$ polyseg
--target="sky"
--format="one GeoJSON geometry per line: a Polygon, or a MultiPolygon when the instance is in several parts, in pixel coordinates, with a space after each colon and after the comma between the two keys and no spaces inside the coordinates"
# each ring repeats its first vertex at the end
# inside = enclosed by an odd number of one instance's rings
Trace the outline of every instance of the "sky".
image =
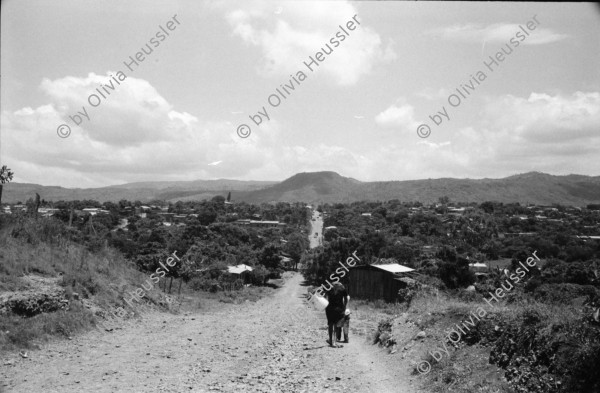
{"type": "Polygon", "coordinates": [[[587,3],[520,3],[352,1],[226,1],[8,0],[1,3],[0,163],[15,171],[14,182],[71,187],[99,187],[130,182],[204,179],[283,180],[299,172],[331,171],[363,181],[404,180],[435,178],[499,178],[532,171],[561,175],[576,174],[600,176],[600,6],[587,3]]]}

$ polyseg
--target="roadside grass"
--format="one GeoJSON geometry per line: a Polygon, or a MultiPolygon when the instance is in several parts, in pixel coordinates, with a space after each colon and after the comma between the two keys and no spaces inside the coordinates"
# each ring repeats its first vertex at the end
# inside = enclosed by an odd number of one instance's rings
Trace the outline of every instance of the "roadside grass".
{"type": "Polygon", "coordinates": [[[469,316],[471,312],[477,314],[478,307],[486,311],[486,318],[508,325],[519,321],[526,313],[534,313],[539,314],[541,319],[549,330],[568,321],[572,321],[581,317],[581,311],[573,307],[557,304],[547,304],[531,299],[523,299],[509,303],[503,302],[496,303],[492,301],[493,307],[484,301],[459,299],[451,294],[440,292],[436,295],[428,294],[418,295],[412,302],[408,312],[409,317],[413,319],[418,327],[422,330],[439,326],[441,322],[450,323],[446,328],[451,328],[454,323],[459,323],[469,316]]]}
{"type": "Polygon", "coordinates": [[[379,338],[379,325],[402,314],[405,310],[405,306],[399,303],[387,303],[381,300],[372,301],[362,300],[356,300],[351,298],[349,305],[351,311],[350,322],[350,333],[358,335],[362,337],[367,341],[374,344],[379,338]]]}
{"type": "Polygon", "coordinates": [[[214,292],[201,290],[202,289],[194,290],[188,286],[185,291],[188,295],[192,297],[192,309],[213,309],[216,303],[239,304],[258,301],[263,298],[272,296],[275,292],[277,288],[284,286],[287,281],[293,276],[294,272],[284,272],[281,279],[270,279],[266,286],[245,286],[239,289],[219,291],[214,292]]]}
{"type": "MultiPolygon", "coordinates": [[[[416,367],[421,360],[428,361],[432,367],[426,383],[433,392],[448,389],[448,384],[452,383],[454,392],[509,392],[512,388],[506,383],[505,374],[518,381],[520,387],[532,392],[556,391],[550,386],[560,379],[564,386],[577,382],[586,371],[590,372],[597,366],[600,358],[597,353],[600,348],[600,337],[597,329],[586,325],[581,309],[558,304],[547,304],[530,299],[519,292],[514,301],[494,303],[493,309],[486,301],[457,299],[454,294],[440,292],[435,295],[431,293],[420,293],[413,301],[406,315],[406,322],[413,324],[416,329],[426,332],[426,340],[414,344],[411,356],[415,368],[414,373],[418,374],[416,367]],[[448,332],[469,319],[472,311],[476,315],[479,307],[487,313],[473,327],[469,324],[458,345],[453,345],[447,338],[448,332]],[[436,360],[430,352],[441,351],[445,344],[450,352],[449,356],[441,352],[443,358],[436,360]]],[[[580,391],[579,385],[570,388],[580,391]]]]}
{"type": "Polygon", "coordinates": [[[270,296],[275,292],[271,287],[258,287],[250,286],[239,290],[216,292],[218,293],[207,293],[207,298],[213,298],[223,303],[228,303],[239,304],[247,302],[255,302],[265,297],[270,296]]]}
{"type": "Polygon", "coordinates": [[[275,292],[274,288],[264,287],[249,287],[237,290],[229,291],[223,291],[213,292],[200,290],[196,291],[186,287],[182,288],[182,295],[183,303],[180,310],[187,312],[196,312],[200,311],[207,312],[215,311],[223,309],[223,303],[235,305],[243,304],[249,302],[256,302],[265,297],[272,296],[275,292]]]}
{"type": "Polygon", "coordinates": [[[232,290],[207,291],[193,288],[187,284],[183,284],[180,295],[176,296],[176,300],[180,305],[177,311],[190,312],[199,312],[197,311],[210,312],[223,309],[223,303],[227,304],[238,305],[250,302],[256,302],[266,297],[272,296],[276,290],[268,286],[250,286],[232,290]]]}
{"type": "Polygon", "coordinates": [[[96,325],[96,319],[90,311],[78,304],[74,304],[69,310],[62,310],[50,313],[42,313],[29,318],[24,318],[20,316],[10,315],[0,319],[0,347],[4,351],[39,348],[36,343],[48,341],[52,338],[60,337],[67,338],[76,332],[86,330],[96,325]]]}
{"type": "MultiPolygon", "coordinates": [[[[135,310],[124,302],[124,297],[130,298],[129,293],[142,286],[149,276],[139,271],[115,249],[101,246],[98,251],[90,252],[83,245],[70,241],[71,233],[63,223],[53,218],[15,217],[0,215],[0,294],[10,292],[21,293],[25,291],[36,293],[44,292],[47,288],[33,286],[23,277],[34,276],[49,278],[61,277],[53,289],[59,295],[64,288],[63,298],[69,301],[67,309],[41,314],[36,306],[31,314],[26,316],[10,313],[0,318],[0,351],[32,349],[54,337],[66,337],[94,328],[105,319],[117,318],[109,310],[115,311],[117,307],[123,307],[128,316],[139,316],[141,311],[153,305],[170,312],[180,309],[182,298],[179,299],[179,307],[166,303],[158,285],[167,283],[162,281],[146,293],[144,301],[139,304],[134,301],[135,310]]],[[[274,288],[249,286],[239,290],[211,292],[195,291],[183,284],[182,293],[191,303],[191,308],[205,310],[222,308],[223,303],[238,304],[257,301],[274,293],[274,288]]]]}
{"type": "MultiPolygon", "coordinates": [[[[96,325],[97,317],[104,318],[109,314],[105,310],[120,306],[130,310],[125,304],[123,298],[127,291],[132,291],[139,287],[148,277],[139,271],[116,250],[106,247],[92,253],[83,246],[69,240],[69,231],[63,223],[52,218],[9,218],[0,216],[0,292],[41,291],[41,288],[29,287],[22,278],[31,275],[46,277],[61,277],[57,284],[64,289],[64,296],[69,302],[68,310],[27,316],[9,314],[2,317],[0,339],[0,350],[6,350],[20,348],[31,348],[32,344],[45,341],[54,336],[64,336],[91,329],[96,325]],[[91,307],[84,307],[82,301],[91,307]]],[[[158,289],[149,291],[148,298],[151,303],[157,303],[156,299],[160,297],[158,289]]]]}
{"type": "Polygon", "coordinates": [[[587,323],[581,308],[539,302],[523,293],[521,288],[515,288],[510,299],[495,303],[493,308],[479,295],[472,292],[460,291],[449,292],[434,290],[420,291],[408,306],[404,304],[350,299],[351,314],[350,331],[365,337],[368,342],[387,347],[390,353],[405,359],[414,367],[411,371],[428,390],[434,392],[451,391],[462,393],[473,392],[490,393],[514,391],[506,380],[506,375],[518,381],[520,388],[533,392],[552,392],[551,383],[561,380],[564,386],[571,386],[566,391],[593,391],[576,384],[597,374],[592,370],[600,366],[600,340],[599,329],[587,323]],[[457,325],[467,321],[481,308],[487,313],[468,331],[464,327],[459,344],[453,345],[447,338],[448,332],[457,325]],[[431,363],[431,370],[425,378],[415,368],[422,360],[431,363]],[[430,352],[441,351],[445,344],[450,354],[440,352],[443,356],[436,360],[430,352]],[[424,338],[417,337],[419,332],[425,332],[424,338]],[[547,387],[536,390],[538,385],[547,387]]]}

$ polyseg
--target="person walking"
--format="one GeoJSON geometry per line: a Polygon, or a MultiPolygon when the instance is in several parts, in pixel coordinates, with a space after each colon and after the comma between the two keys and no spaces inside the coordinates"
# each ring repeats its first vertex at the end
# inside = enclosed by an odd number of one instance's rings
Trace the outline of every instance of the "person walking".
{"type": "MultiPolygon", "coordinates": [[[[348,307],[348,303],[346,303],[345,315],[343,319],[337,322],[336,327],[336,336],[338,342],[349,343],[349,330],[350,314],[350,310],[348,307]],[[344,335],[344,339],[345,340],[341,341],[342,330],[344,335]]],[[[350,297],[348,295],[348,302],[350,297]]]]}
{"type": "Polygon", "coordinates": [[[336,330],[334,333],[334,329],[337,330],[336,324],[345,318],[346,305],[348,304],[349,298],[346,288],[340,283],[337,281],[327,293],[326,296],[329,303],[325,309],[328,323],[328,334],[329,338],[328,342],[331,347],[341,347],[337,344],[332,340],[339,337],[336,330]]]}

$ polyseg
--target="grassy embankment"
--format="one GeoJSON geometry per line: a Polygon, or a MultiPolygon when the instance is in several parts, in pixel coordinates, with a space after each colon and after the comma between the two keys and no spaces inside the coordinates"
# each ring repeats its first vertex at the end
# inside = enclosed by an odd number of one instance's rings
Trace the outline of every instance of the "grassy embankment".
{"type": "MultiPolygon", "coordinates": [[[[53,336],[69,336],[76,332],[86,330],[95,326],[100,318],[111,316],[108,310],[123,305],[123,293],[137,287],[146,279],[145,275],[137,270],[116,251],[106,247],[95,253],[88,252],[85,247],[69,240],[69,232],[62,222],[47,218],[17,218],[3,216],[0,220],[0,293],[26,296],[51,292],[53,296],[58,295],[69,301],[67,306],[53,312],[42,312],[46,307],[38,302],[39,297],[32,301],[24,300],[18,312],[11,312],[0,319],[0,349],[7,350],[31,348],[53,336]],[[44,285],[37,286],[27,277],[44,277],[44,285]]],[[[146,297],[152,302],[160,304],[160,294],[153,292],[146,297]]]]}
{"type": "Polygon", "coordinates": [[[415,297],[409,308],[404,304],[388,304],[381,302],[352,301],[353,318],[351,324],[357,332],[367,335],[369,340],[390,348],[391,356],[401,356],[414,366],[413,374],[418,375],[417,365],[426,360],[432,367],[430,372],[419,377],[430,391],[446,391],[451,387],[453,392],[595,392],[600,386],[600,380],[597,371],[600,367],[600,327],[590,319],[589,309],[561,304],[547,304],[526,298],[519,288],[505,301],[499,303],[492,309],[479,294],[464,292],[445,293],[436,290],[422,291],[415,297]],[[449,330],[471,318],[480,307],[487,312],[478,322],[474,316],[475,326],[466,323],[470,330],[463,328],[459,343],[453,344],[447,338],[449,330]],[[429,351],[441,354],[442,358],[434,359],[429,351]],[[444,344],[449,354],[444,352],[444,344]]]}
{"type": "MultiPolygon", "coordinates": [[[[121,306],[129,312],[126,318],[138,317],[143,310],[155,306],[162,310],[173,309],[177,303],[168,304],[157,286],[146,294],[143,305],[134,302],[135,310],[125,305],[123,299],[127,293],[141,287],[149,275],[139,271],[117,251],[109,247],[104,247],[99,251],[91,253],[82,245],[69,240],[72,235],[63,223],[51,218],[20,218],[0,215],[0,297],[50,292],[62,298],[57,303],[61,300],[68,300],[68,305],[52,312],[46,312],[44,304],[39,304],[38,299],[24,301],[18,312],[10,312],[0,317],[0,351],[19,350],[34,348],[53,337],[64,337],[93,328],[106,319],[119,320],[109,312],[121,306]],[[28,277],[44,277],[44,285],[38,286],[28,277]]],[[[246,288],[240,291],[209,293],[192,291],[184,285],[182,292],[193,296],[182,296],[188,300],[187,308],[191,310],[213,308],[220,303],[241,303],[247,300],[254,301],[273,292],[270,288],[246,288]]]]}

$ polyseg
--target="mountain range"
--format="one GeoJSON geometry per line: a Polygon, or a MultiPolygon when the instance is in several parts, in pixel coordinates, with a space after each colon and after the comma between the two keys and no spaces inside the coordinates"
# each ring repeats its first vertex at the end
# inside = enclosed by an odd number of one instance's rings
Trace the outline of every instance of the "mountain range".
{"type": "Polygon", "coordinates": [[[451,201],[464,202],[478,202],[489,201],[546,204],[558,203],[565,205],[582,206],[593,203],[600,203],[600,176],[569,175],[559,176],[536,172],[515,175],[499,179],[460,179],[450,178],[396,181],[365,182],[342,176],[335,172],[325,171],[319,172],[299,173],[281,182],[271,181],[208,180],[139,182],[98,188],[72,189],[55,186],[45,186],[23,183],[4,184],[3,203],[23,202],[39,193],[41,198],[49,201],[85,199],[116,202],[122,199],[146,202],[157,199],[171,202],[209,199],[216,195],[227,196],[228,192],[232,192],[232,201],[253,203],[272,202],[349,202],[365,200],[382,201],[393,199],[431,203],[443,196],[449,197],[451,201]]]}

